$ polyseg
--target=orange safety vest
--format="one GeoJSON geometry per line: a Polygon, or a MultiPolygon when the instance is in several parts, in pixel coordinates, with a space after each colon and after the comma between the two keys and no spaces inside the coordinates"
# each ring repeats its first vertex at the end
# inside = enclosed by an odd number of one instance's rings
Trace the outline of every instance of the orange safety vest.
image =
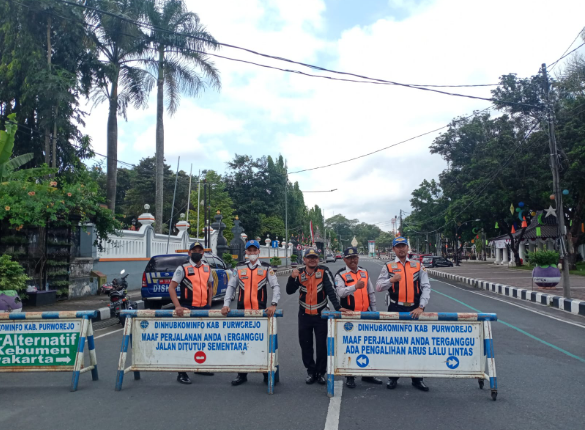
{"type": "Polygon", "coordinates": [[[202,263],[199,267],[188,264],[183,265],[184,273],[185,275],[180,284],[180,291],[181,295],[180,302],[181,304],[195,307],[205,307],[208,303],[208,282],[210,278],[211,272],[210,266],[204,263],[202,263]]]}
{"type": "Polygon", "coordinates": [[[345,297],[340,300],[342,307],[354,311],[364,312],[368,311],[370,305],[368,289],[369,273],[362,269],[358,269],[357,273],[352,272],[340,273],[339,274],[344,281],[346,286],[355,286],[359,280],[362,280],[365,284],[364,288],[360,289],[356,289],[353,293],[345,297]]]}
{"type": "Polygon", "coordinates": [[[401,262],[393,263],[388,263],[387,267],[390,277],[397,273],[401,273],[401,277],[400,281],[393,283],[389,289],[389,298],[395,302],[407,303],[405,306],[419,305],[421,292],[420,287],[420,281],[419,277],[421,268],[420,262],[410,260],[403,265],[401,262]]]}
{"type": "Polygon", "coordinates": [[[322,310],[327,305],[328,301],[324,287],[325,269],[320,266],[318,266],[310,277],[306,272],[305,269],[301,269],[298,279],[300,284],[299,303],[304,310],[305,314],[312,315],[318,315],[320,310],[322,310]]]}
{"type": "Polygon", "coordinates": [[[266,309],[267,295],[268,272],[270,269],[270,265],[262,262],[259,266],[257,266],[252,269],[247,264],[237,265],[237,271],[239,291],[237,305],[237,309],[251,309],[255,310],[262,309],[266,309]]]}

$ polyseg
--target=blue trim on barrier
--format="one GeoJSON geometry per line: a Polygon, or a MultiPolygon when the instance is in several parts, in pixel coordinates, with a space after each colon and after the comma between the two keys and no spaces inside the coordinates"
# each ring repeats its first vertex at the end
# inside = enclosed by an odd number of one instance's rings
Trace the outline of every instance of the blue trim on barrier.
{"type": "MultiPolygon", "coordinates": [[[[51,311],[49,312],[42,312],[40,316],[34,318],[49,319],[74,318],[82,318],[86,317],[91,318],[97,318],[97,311],[77,311],[74,317],[62,315],[65,312],[59,312],[51,311]]],[[[26,319],[27,312],[14,312],[9,314],[8,315],[8,320],[21,320],[26,319]]]]}
{"type": "Polygon", "coordinates": [[[275,353],[276,351],[276,342],[275,335],[271,334],[269,337],[269,353],[275,353]]]}
{"type": "Polygon", "coordinates": [[[330,374],[328,374],[327,377],[327,388],[328,396],[330,397],[334,397],[334,375],[330,374]]]}
{"type": "MultiPolygon", "coordinates": [[[[115,389],[116,391],[120,391],[122,387],[124,375],[124,369],[120,370],[118,370],[116,384],[115,389]]],[[[127,353],[129,342],[130,335],[124,335],[121,347],[121,353],[127,353]]]]}
{"type": "MultiPolygon", "coordinates": [[[[173,314],[175,310],[155,310],[153,316],[157,318],[202,318],[209,317],[209,310],[191,310],[190,315],[185,315],[182,317],[178,317],[173,314]]],[[[245,314],[245,310],[231,310],[225,318],[233,318],[250,317],[245,314]]],[[[127,317],[140,317],[137,312],[142,312],[144,311],[128,310],[123,310],[120,314],[127,317]]],[[[274,317],[283,317],[283,309],[277,309],[274,314],[274,317]]],[[[262,317],[268,317],[265,309],[262,317]]],[[[212,318],[217,318],[217,316],[213,314],[212,318]]],[[[152,318],[152,315],[147,316],[152,318]]]]}
{"type": "MultiPolygon", "coordinates": [[[[92,335],[88,336],[87,335],[88,349],[90,351],[95,351],[95,347],[94,336],[92,335]]],[[[92,380],[96,381],[99,380],[99,376],[98,371],[97,364],[94,364],[94,368],[91,371],[92,376],[92,380]]]]}
{"type": "Polygon", "coordinates": [[[497,377],[490,377],[490,389],[497,390],[497,377]]]}
{"type": "Polygon", "coordinates": [[[334,337],[328,337],[327,340],[327,355],[330,356],[334,356],[334,345],[335,340],[334,337]]]}
{"type": "Polygon", "coordinates": [[[493,340],[491,339],[484,339],[484,344],[485,352],[487,356],[487,358],[495,358],[493,346],[493,340]]]}
{"type": "MultiPolygon", "coordinates": [[[[435,321],[455,321],[470,322],[469,317],[470,313],[464,313],[464,318],[459,321],[459,313],[449,313],[443,312],[437,313],[437,318],[422,320],[416,319],[411,316],[409,312],[398,312],[398,320],[407,320],[424,322],[435,321]]],[[[361,312],[359,315],[351,316],[351,319],[358,319],[381,320],[388,322],[397,321],[396,319],[384,319],[380,318],[380,312],[361,312]]],[[[477,313],[477,321],[497,321],[497,314],[493,313],[477,313]]],[[[331,318],[336,319],[342,319],[342,313],[338,311],[323,311],[320,317],[327,319],[331,318]]],[[[386,314],[390,312],[383,312],[386,314]]]]}
{"type": "Polygon", "coordinates": [[[275,351],[279,350],[278,349],[278,334],[273,335],[275,336],[275,351]]]}
{"type": "Polygon", "coordinates": [[[79,381],[80,371],[74,371],[72,377],[71,391],[77,391],[79,381]]]}
{"type": "Polygon", "coordinates": [[[41,318],[44,319],[59,319],[59,312],[43,312],[41,318]]]}
{"type": "Polygon", "coordinates": [[[78,353],[84,353],[85,344],[86,338],[84,337],[80,337],[78,351],[78,353]]]}

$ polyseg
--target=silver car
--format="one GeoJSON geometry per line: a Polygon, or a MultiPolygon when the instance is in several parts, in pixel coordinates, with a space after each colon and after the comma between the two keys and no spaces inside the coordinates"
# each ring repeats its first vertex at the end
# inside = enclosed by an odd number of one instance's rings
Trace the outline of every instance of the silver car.
{"type": "Polygon", "coordinates": [[[335,256],[332,254],[330,253],[326,255],[326,263],[333,262],[337,261],[336,260],[335,256]]]}

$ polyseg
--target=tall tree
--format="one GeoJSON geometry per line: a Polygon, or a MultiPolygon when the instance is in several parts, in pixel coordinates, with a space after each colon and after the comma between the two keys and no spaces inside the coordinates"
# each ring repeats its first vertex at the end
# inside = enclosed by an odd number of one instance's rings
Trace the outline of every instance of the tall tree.
{"type": "MultiPolygon", "coordinates": [[[[148,41],[152,54],[145,62],[155,77],[157,85],[156,146],[156,218],[162,218],[164,162],[164,126],[163,122],[166,96],[166,109],[172,115],[178,109],[181,93],[194,96],[209,86],[219,89],[221,85],[219,73],[212,61],[205,55],[205,51],[219,48],[218,44],[201,23],[197,14],[188,11],[184,0],[148,0],[146,4],[146,19],[153,29],[148,37],[148,41]]],[[[162,225],[158,225],[157,232],[161,231],[162,225]]]]}
{"type": "Polygon", "coordinates": [[[137,64],[147,57],[148,35],[144,33],[138,23],[144,16],[144,0],[88,0],[87,4],[96,8],[87,10],[87,19],[94,28],[93,40],[99,52],[104,59],[98,74],[99,89],[93,94],[95,103],[108,102],[107,139],[107,182],[106,189],[108,206],[115,214],[117,178],[118,114],[126,118],[127,108],[131,105],[138,108],[147,106],[148,95],[154,83],[153,77],[137,64]],[[107,14],[96,10],[105,11],[107,14]]]}

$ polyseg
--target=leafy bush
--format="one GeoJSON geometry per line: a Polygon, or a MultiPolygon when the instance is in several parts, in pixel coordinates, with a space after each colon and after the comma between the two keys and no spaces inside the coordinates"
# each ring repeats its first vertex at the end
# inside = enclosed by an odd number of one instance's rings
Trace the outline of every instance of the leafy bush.
{"type": "Polygon", "coordinates": [[[291,262],[296,263],[298,259],[298,256],[296,254],[292,254],[290,257],[291,262]]]}
{"type": "Polygon", "coordinates": [[[559,253],[555,251],[550,251],[546,250],[548,251],[544,251],[528,252],[528,259],[531,264],[541,267],[556,266],[559,260],[559,253]]]}
{"type": "Polygon", "coordinates": [[[224,262],[228,267],[229,268],[233,268],[236,266],[237,262],[230,253],[223,253],[222,258],[224,262]]]}
{"type": "Polygon", "coordinates": [[[282,264],[282,262],[280,258],[278,257],[272,257],[270,260],[270,264],[273,266],[278,266],[282,264]]]}
{"type": "Polygon", "coordinates": [[[19,291],[26,290],[26,281],[30,279],[25,273],[24,269],[17,261],[12,261],[12,256],[5,254],[0,257],[0,291],[7,290],[14,290],[19,291]]]}

